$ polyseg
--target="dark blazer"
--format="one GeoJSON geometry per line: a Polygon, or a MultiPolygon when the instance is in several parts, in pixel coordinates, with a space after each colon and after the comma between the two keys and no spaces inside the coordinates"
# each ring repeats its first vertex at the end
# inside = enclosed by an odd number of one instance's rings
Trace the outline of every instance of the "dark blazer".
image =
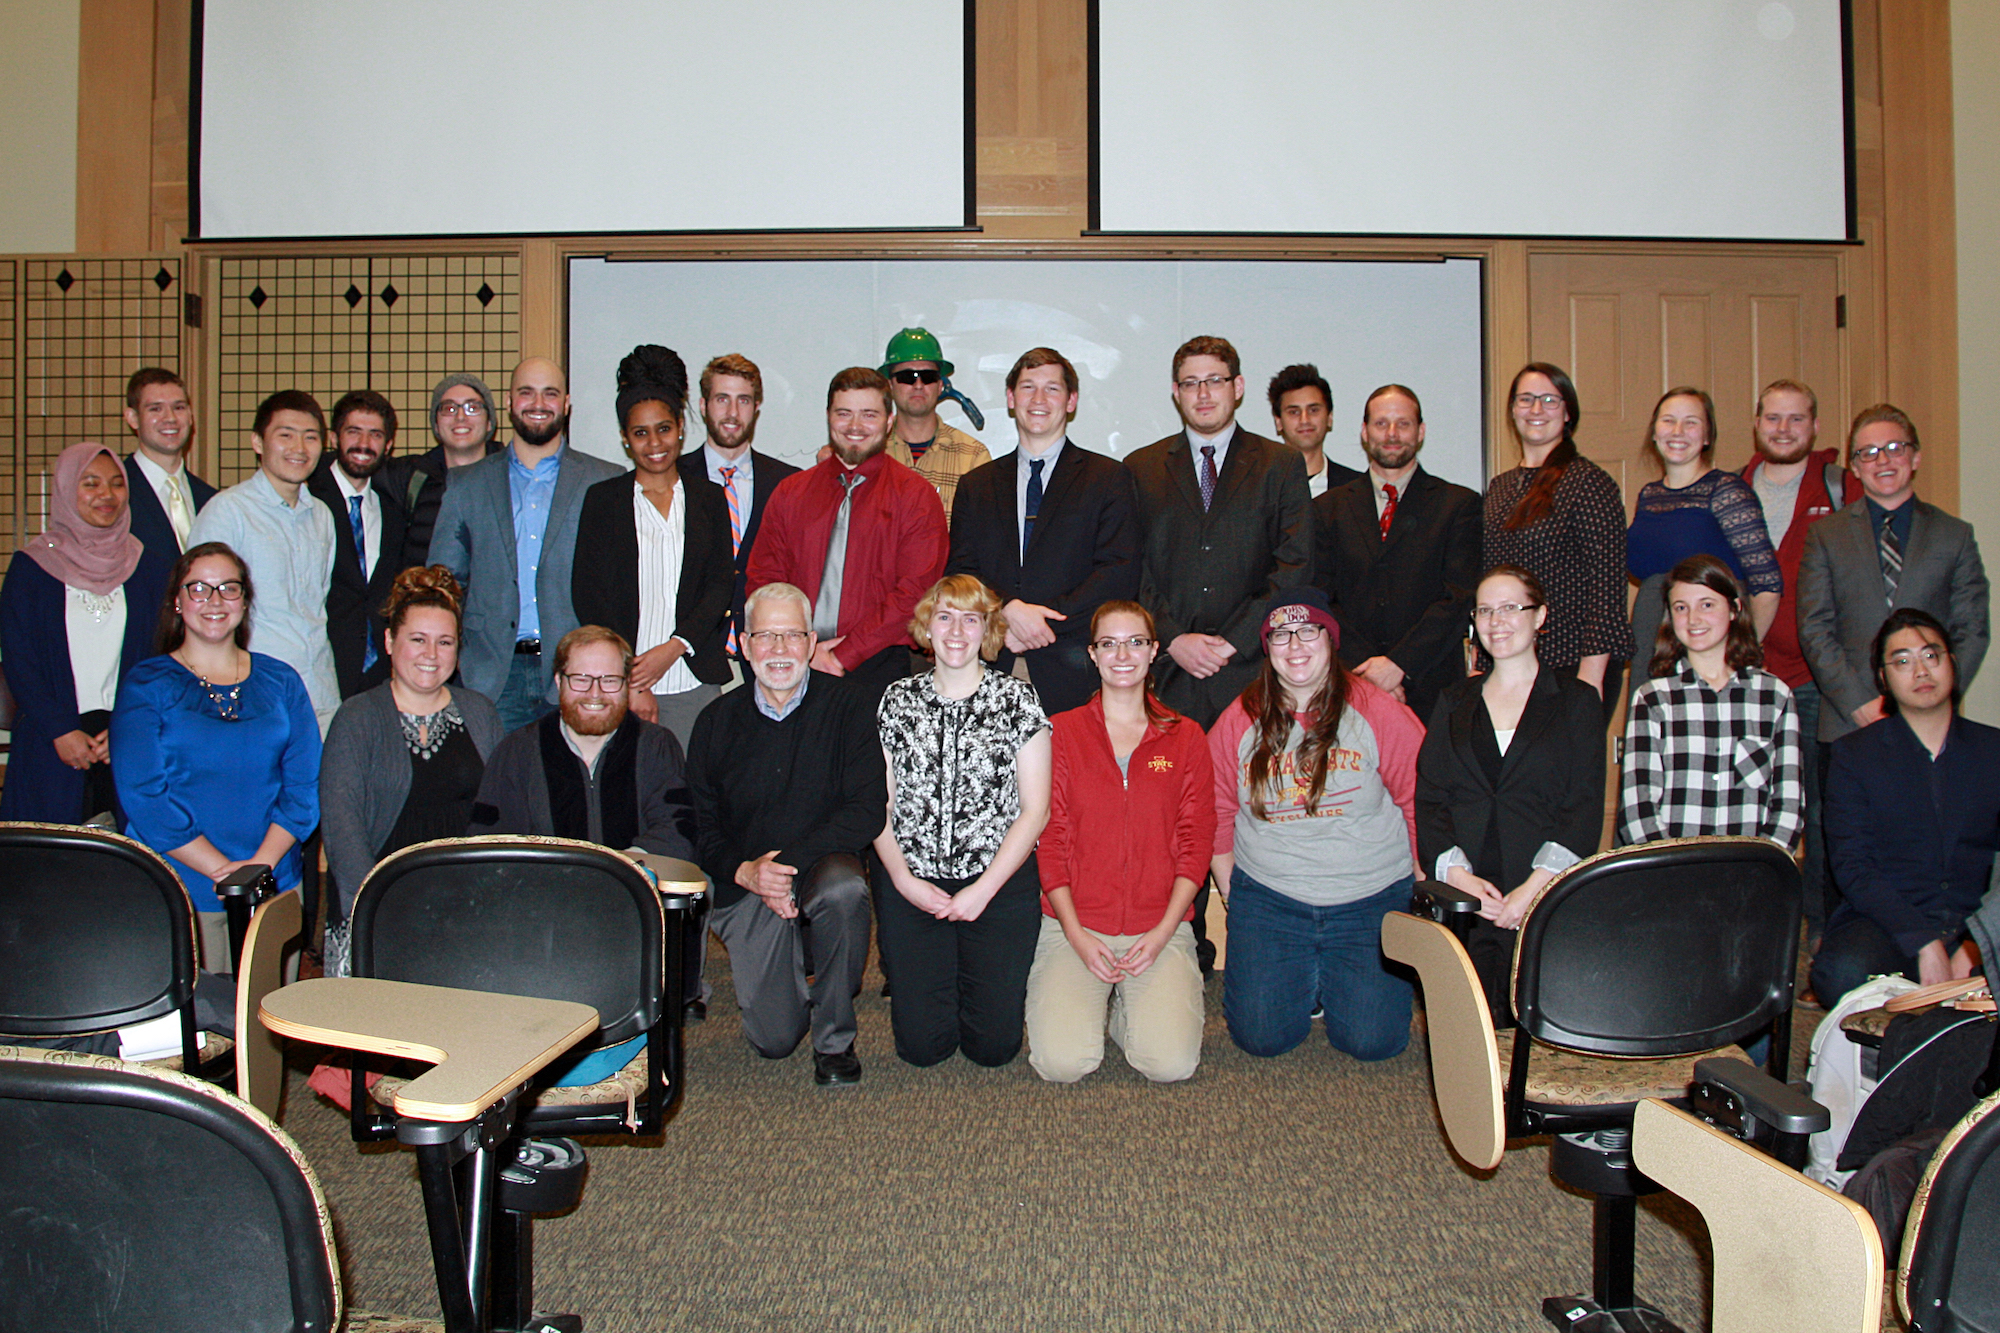
{"type": "Polygon", "coordinates": [[[365,578],[352,537],[346,493],[331,471],[335,454],[326,453],[306,483],[307,491],[328,507],[335,521],[335,555],[326,604],[326,629],[334,660],[340,696],[345,700],[388,679],[389,663],[383,643],[385,624],[380,611],[403,565],[408,517],[403,502],[407,489],[396,485],[400,472],[383,467],[369,481],[380,503],[382,529],[374,572],[365,578]],[[374,642],[379,653],[373,667],[363,672],[364,645],[374,642]]]}
{"type": "MultiPolygon", "coordinates": [[[[1116,461],[1070,442],[1063,445],[1052,473],[1045,479],[1043,498],[1024,557],[1018,538],[1019,449],[969,471],[959,480],[951,516],[951,540],[946,574],[972,573],[999,594],[1003,602],[1014,599],[1049,607],[1068,619],[1053,623],[1057,642],[1025,654],[1030,677],[1048,714],[1083,705],[1100,684],[1087,652],[1091,616],[1104,601],[1136,599],[1139,588],[1139,546],[1130,473],[1116,461]]],[[[1013,655],[1003,649],[998,666],[1010,671],[1013,655]]]]}
{"type": "MultiPolygon", "coordinates": [[[[123,460],[127,475],[132,534],[140,539],[148,551],[164,558],[168,572],[182,552],[165,510],[134,456],[128,454],[123,460]]],[[[217,492],[215,488],[188,470],[183,470],[197,514],[217,492]]]]}
{"type": "MultiPolygon", "coordinates": [[[[749,558],[770,495],[784,479],[798,472],[800,468],[753,449],[748,453],[752,461],[753,483],[749,512],[744,515],[741,540],[734,553],[734,587],[730,610],[729,627],[741,626],[746,598],[746,580],[749,558]]],[[[683,476],[693,475],[708,479],[708,461],[704,447],[683,454],[679,467],[683,476]]],[[[727,511],[725,502],[725,536],[727,536],[727,511]]],[[[743,497],[739,494],[739,506],[743,497]]]]}
{"type": "Polygon", "coordinates": [[[1464,676],[1463,641],[1481,569],[1483,499],[1474,491],[1436,478],[1418,466],[1400,495],[1387,541],[1381,535],[1372,480],[1366,473],[1314,500],[1316,584],[1328,593],[1341,629],[1340,658],[1351,667],[1374,656],[1387,656],[1405,672],[1406,702],[1419,717],[1428,717],[1440,691],[1464,676]]]}
{"type": "Polygon", "coordinates": [[[1195,468],[1197,457],[1184,431],[1134,451],[1125,462],[1133,480],[1143,559],[1139,599],[1154,614],[1162,650],[1154,669],[1163,701],[1208,728],[1257,674],[1262,660],[1260,626],[1272,595],[1311,583],[1313,549],[1310,502],[1303,459],[1295,450],[1239,427],[1221,465],[1212,507],[1204,513],[1195,468]],[[1228,639],[1237,651],[1220,671],[1203,681],[1190,677],[1164,651],[1174,638],[1188,632],[1208,633],[1228,639]]]}
{"type": "Polygon", "coordinates": [[[1477,873],[1504,894],[1519,886],[1531,872],[1533,859],[1544,842],[1556,842],[1581,857],[1596,853],[1603,835],[1605,804],[1605,746],[1601,700],[1596,691],[1568,672],[1545,667],[1539,671],[1510,747],[1501,758],[1482,696],[1483,676],[1460,680],[1443,691],[1433,711],[1417,764],[1416,817],[1421,865],[1431,875],[1438,856],[1455,845],[1465,853],[1477,873]],[[1496,833],[1500,859],[1495,865],[1487,854],[1489,834],[1496,833]],[[1498,781],[1489,776],[1488,764],[1498,757],[1498,781]]]}
{"type": "MultiPolygon", "coordinates": [[[[66,587],[23,551],[15,552],[0,590],[0,661],[16,707],[4,789],[0,791],[0,819],[74,823],[83,817],[86,775],[63,764],[53,748],[54,738],[78,729],[80,717],[66,627],[66,587]]],[[[119,678],[140,661],[152,656],[165,590],[175,556],[166,559],[148,547],[124,584],[126,615],[119,678]]]]}
{"type": "MultiPolygon", "coordinates": [[[[731,585],[728,518],[723,491],[683,464],[680,471],[685,505],[684,552],[675,609],[675,634],[687,641],[693,653],[686,660],[695,677],[703,683],[722,684],[731,678],[725,644],[731,585]]],[[[584,494],[578,522],[579,535],[571,575],[571,593],[578,624],[595,624],[614,629],[636,646],[640,615],[638,569],[639,549],[633,494],[635,472],[629,472],[592,485],[584,494]]]]}

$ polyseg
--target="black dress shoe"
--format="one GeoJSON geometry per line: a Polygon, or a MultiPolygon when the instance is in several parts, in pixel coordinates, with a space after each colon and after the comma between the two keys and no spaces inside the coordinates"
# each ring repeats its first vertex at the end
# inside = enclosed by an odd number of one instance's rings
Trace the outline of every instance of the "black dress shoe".
{"type": "Polygon", "coordinates": [[[814,1081],[820,1087],[855,1085],[860,1081],[862,1074],[861,1064],[851,1045],[843,1051],[831,1053],[814,1052],[814,1081]]]}
{"type": "Polygon", "coordinates": [[[687,1000],[684,1005],[684,1025],[692,1025],[704,1022],[708,1015],[708,1007],[706,1001],[698,998],[687,1000]]]}

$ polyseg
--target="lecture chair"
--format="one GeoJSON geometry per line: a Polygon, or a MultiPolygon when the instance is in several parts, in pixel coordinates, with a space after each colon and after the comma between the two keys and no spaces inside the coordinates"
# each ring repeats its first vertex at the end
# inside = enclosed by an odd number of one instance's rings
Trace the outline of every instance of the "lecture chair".
{"type": "Polygon", "coordinates": [[[1434,1087],[1448,1141],[1466,1163],[1483,1171],[1499,1164],[1508,1139],[1552,1134],[1550,1164],[1556,1180],[1595,1197],[1592,1295],[1551,1297],[1542,1303],[1545,1319],[1570,1333],[1674,1329],[1674,1325],[1633,1296],[1636,1200],[1661,1188],[1631,1162],[1634,1108],[1650,1096],[1688,1103],[1794,1167],[1803,1162],[1807,1135],[1827,1124],[1825,1111],[1785,1083],[1801,900],[1798,867],[1781,848],[1759,839],[1701,838],[1647,844],[1591,856],[1549,882],[1520,926],[1512,982],[1518,1029],[1496,1034],[1473,964],[1447,925],[1409,913],[1393,913],[1383,922],[1383,952],[1417,971],[1423,989],[1434,1087]],[[1756,1070],[1738,1044],[1770,1036],[1768,1072],[1756,1070]]]}
{"type": "MultiPolygon", "coordinates": [[[[594,844],[554,838],[483,836],[422,843],[393,854],[375,867],[357,892],[351,919],[351,975],[578,1002],[596,1008],[600,1029],[578,1051],[602,1050],[643,1036],[645,1049],[630,1065],[600,1082],[582,1087],[535,1086],[524,1096],[508,1142],[495,1154],[473,1153],[459,1160],[458,1197],[468,1200],[493,1199],[490,1239],[467,1249],[474,1300],[498,1330],[574,1327],[573,1317],[537,1315],[533,1309],[533,1216],[566,1210],[580,1200],[587,1158],[571,1134],[657,1136],[685,1093],[683,1013],[679,992],[686,938],[682,920],[697,906],[703,885],[699,871],[684,864],[658,887],[632,858],[594,844]],[[496,1183],[476,1178],[497,1159],[507,1163],[496,1183]]],[[[357,1056],[352,1073],[351,1132],[357,1143],[396,1135],[396,1118],[384,1111],[403,1082],[387,1076],[368,1089],[366,1060],[357,1056]]],[[[450,1211],[427,1190],[434,1240],[450,1211]]]]}
{"type": "Polygon", "coordinates": [[[1896,1289],[1897,1305],[1914,1333],[1992,1333],[2000,1328],[2000,1093],[1988,1088],[1986,1096],[1946,1135],[1921,1180],[1904,1234],[1896,1289]]]}

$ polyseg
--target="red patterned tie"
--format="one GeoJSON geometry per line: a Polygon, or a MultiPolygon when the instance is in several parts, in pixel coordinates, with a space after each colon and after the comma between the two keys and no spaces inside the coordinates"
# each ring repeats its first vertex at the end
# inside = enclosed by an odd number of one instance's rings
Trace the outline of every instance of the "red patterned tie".
{"type": "MultiPolygon", "coordinates": [[[[734,481],[737,468],[733,467],[720,468],[727,503],[732,543],[732,556],[739,554],[742,538],[742,521],[739,503],[734,481]]],[[[727,639],[727,651],[733,655],[737,650],[737,629],[732,623],[727,639]]]]}
{"type": "Polygon", "coordinates": [[[1387,541],[1398,500],[1396,487],[1389,483],[1384,483],[1382,488],[1385,496],[1385,503],[1379,519],[1379,523],[1382,540],[1387,541]]]}

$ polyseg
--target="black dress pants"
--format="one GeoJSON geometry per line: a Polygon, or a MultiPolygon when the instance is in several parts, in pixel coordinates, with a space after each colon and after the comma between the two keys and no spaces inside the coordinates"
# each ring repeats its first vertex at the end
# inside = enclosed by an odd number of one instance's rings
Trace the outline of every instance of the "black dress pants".
{"type": "MultiPolygon", "coordinates": [[[[884,960],[893,971],[892,1028],[898,1057],[919,1067],[935,1065],[961,1050],[974,1064],[1002,1066],[1019,1054],[1023,1041],[1026,987],[1040,927],[1040,883],[1032,855],[991,900],[978,919],[968,922],[942,921],[915,908],[884,877],[877,896],[879,938],[884,960]]],[[[970,878],[933,880],[944,893],[954,893],[971,882],[970,878]]]]}

